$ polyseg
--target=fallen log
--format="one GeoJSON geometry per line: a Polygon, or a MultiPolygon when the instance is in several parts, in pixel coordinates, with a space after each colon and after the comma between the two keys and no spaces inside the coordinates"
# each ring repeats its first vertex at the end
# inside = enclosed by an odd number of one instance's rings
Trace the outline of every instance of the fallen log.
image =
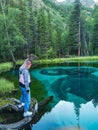
{"type": "Polygon", "coordinates": [[[43,106],[48,104],[53,98],[53,96],[51,96],[45,99],[40,102],[39,102],[38,106],[40,107],[44,107],[43,106]]]}
{"type": "MultiPolygon", "coordinates": [[[[19,121],[14,123],[8,124],[0,124],[0,130],[14,130],[12,129],[17,130],[27,124],[31,122],[32,122],[32,121],[35,116],[35,119],[37,115],[38,117],[38,110],[37,112],[38,109],[42,108],[46,107],[44,106],[47,105],[53,98],[53,96],[51,96],[43,100],[37,104],[37,101],[33,107],[32,112],[33,110],[33,115],[28,117],[26,117],[19,121]],[[38,107],[38,108],[37,110],[37,105],[38,107]]],[[[6,110],[8,109],[6,108],[9,108],[8,106],[4,106],[6,107],[1,109],[3,110],[1,111],[6,110]]],[[[14,110],[17,112],[21,112],[22,110],[21,111],[18,109],[16,110],[15,108],[13,109],[13,106],[12,109],[13,110],[14,110]]],[[[18,100],[15,99],[14,101],[16,104],[18,100]]],[[[11,109],[11,105],[10,103],[10,109],[11,109]]]]}

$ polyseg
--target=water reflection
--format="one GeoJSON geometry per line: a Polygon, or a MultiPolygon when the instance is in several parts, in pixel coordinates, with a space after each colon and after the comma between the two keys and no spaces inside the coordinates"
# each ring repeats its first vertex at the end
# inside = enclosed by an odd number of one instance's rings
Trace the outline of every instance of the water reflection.
{"type": "Polygon", "coordinates": [[[91,101],[84,105],[85,104],[81,104],[79,107],[79,112],[78,109],[74,109],[78,107],[75,107],[74,103],[72,103],[64,101],[61,100],[61,102],[60,100],[52,110],[50,113],[46,113],[37,124],[33,126],[33,130],[44,130],[48,129],[51,130],[55,130],[59,128],[66,128],[67,130],[68,126],[70,128],[76,128],[74,127],[80,128],[84,130],[98,130],[98,123],[97,125],[98,117],[98,106],[97,109],[95,109],[92,103],[92,101],[91,101]],[[77,119],[77,115],[79,119],[78,121],[77,119]]]}
{"type": "Polygon", "coordinates": [[[47,89],[49,95],[51,95],[51,93],[54,97],[54,104],[52,104],[52,110],[50,113],[46,113],[37,124],[33,126],[33,130],[48,130],[65,129],[73,128],[86,130],[90,130],[95,129],[93,130],[98,130],[98,126],[97,122],[98,118],[98,75],[98,69],[93,67],[88,67],[82,66],[84,67],[54,67],[44,68],[37,70],[32,71],[32,75],[36,77],[37,79],[42,81],[45,85],[47,89]]]}

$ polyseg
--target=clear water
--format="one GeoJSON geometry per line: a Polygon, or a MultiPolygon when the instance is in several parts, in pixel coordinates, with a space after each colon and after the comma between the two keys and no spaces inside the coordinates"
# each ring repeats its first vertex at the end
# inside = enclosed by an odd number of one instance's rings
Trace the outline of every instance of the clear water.
{"type": "Polygon", "coordinates": [[[32,125],[32,130],[71,130],[76,127],[77,129],[81,128],[81,130],[98,130],[98,69],[95,67],[89,67],[84,66],[80,67],[65,67],[60,66],[58,67],[47,67],[45,68],[32,70],[31,75],[35,77],[37,79],[44,83],[49,95],[53,95],[54,97],[53,102],[51,105],[51,111],[44,114],[41,118],[37,123],[32,125]]]}

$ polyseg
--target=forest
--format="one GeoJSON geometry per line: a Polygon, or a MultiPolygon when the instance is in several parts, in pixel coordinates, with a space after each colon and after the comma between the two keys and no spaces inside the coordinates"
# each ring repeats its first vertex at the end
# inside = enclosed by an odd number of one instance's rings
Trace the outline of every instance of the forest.
{"type": "MultiPolygon", "coordinates": [[[[89,56],[98,55],[98,4],[88,5],[83,4],[83,2],[79,0],[75,0],[71,2],[71,0],[64,3],[59,3],[55,0],[0,0],[0,62],[13,61],[19,60],[27,57],[27,55],[32,54],[36,54],[39,58],[43,59],[58,58],[66,57],[79,56],[89,56]]],[[[91,1],[93,0],[88,0],[91,1]]]]}

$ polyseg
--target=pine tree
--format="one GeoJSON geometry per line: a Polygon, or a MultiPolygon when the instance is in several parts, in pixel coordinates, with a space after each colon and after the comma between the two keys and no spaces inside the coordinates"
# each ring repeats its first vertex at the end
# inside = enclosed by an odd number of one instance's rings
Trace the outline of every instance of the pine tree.
{"type": "Polygon", "coordinates": [[[94,23],[93,36],[92,47],[93,55],[98,55],[98,6],[96,4],[95,8],[94,19],[94,23]]]}
{"type": "Polygon", "coordinates": [[[80,0],[75,0],[74,7],[74,8],[70,17],[69,31],[68,40],[69,52],[72,56],[73,53],[73,55],[77,55],[77,53],[79,57],[80,55],[80,49],[81,45],[80,40],[80,0]]]}
{"type": "Polygon", "coordinates": [[[38,11],[35,9],[33,9],[33,4],[32,0],[31,0],[28,2],[29,12],[29,16],[28,20],[29,24],[29,28],[27,29],[29,29],[28,38],[28,43],[29,53],[34,53],[35,55],[36,51],[37,37],[37,15],[38,11]]]}
{"type": "Polygon", "coordinates": [[[28,42],[29,38],[28,40],[29,28],[28,15],[29,17],[28,12],[29,11],[28,8],[27,4],[25,0],[23,1],[24,0],[19,0],[18,9],[19,7],[20,13],[18,18],[17,19],[19,29],[20,27],[21,32],[25,39],[25,45],[20,46],[20,49],[22,49],[25,59],[29,53],[28,44],[28,42]]]}
{"type": "Polygon", "coordinates": [[[47,57],[47,55],[48,57],[47,52],[51,45],[51,38],[50,40],[51,36],[50,38],[51,33],[50,35],[49,23],[50,25],[49,20],[49,16],[47,15],[49,15],[46,10],[44,6],[43,9],[42,7],[38,15],[38,45],[40,49],[40,51],[43,57],[47,57]]]}

